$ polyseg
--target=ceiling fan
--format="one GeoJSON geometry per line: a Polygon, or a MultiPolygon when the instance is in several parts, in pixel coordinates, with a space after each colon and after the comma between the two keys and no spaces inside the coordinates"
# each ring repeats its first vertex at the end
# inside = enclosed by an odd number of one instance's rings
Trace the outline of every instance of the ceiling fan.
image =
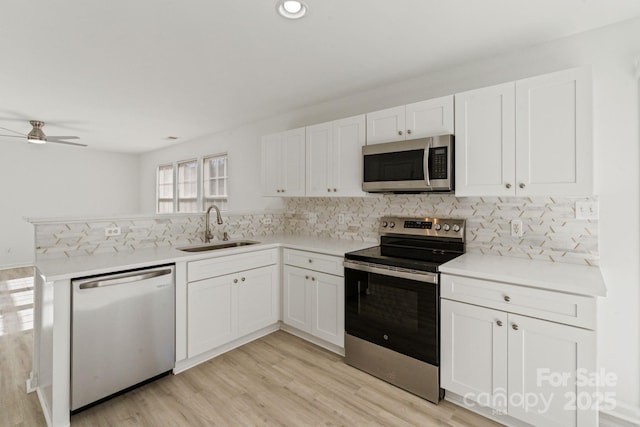
{"type": "Polygon", "coordinates": [[[0,136],[22,138],[26,138],[29,143],[40,144],[44,144],[49,142],[53,143],[64,144],[83,147],[87,147],[88,145],[64,140],[73,139],[80,139],[76,136],[49,136],[45,135],[41,128],[46,124],[41,121],[32,120],[28,122],[32,125],[32,129],[27,135],[7,128],[0,127],[0,129],[14,133],[16,135],[4,135],[0,134],[0,136]]]}

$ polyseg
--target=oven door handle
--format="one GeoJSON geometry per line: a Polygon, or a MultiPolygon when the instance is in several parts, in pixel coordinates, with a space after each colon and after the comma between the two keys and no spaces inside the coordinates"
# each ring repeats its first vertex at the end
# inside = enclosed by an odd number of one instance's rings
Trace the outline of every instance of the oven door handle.
{"type": "Polygon", "coordinates": [[[427,283],[436,284],[438,283],[438,276],[436,273],[426,272],[418,272],[399,269],[389,269],[381,267],[377,267],[344,260],[343,267],[355,270],[388,276],[396,277],[416,281],[427,283]]]}

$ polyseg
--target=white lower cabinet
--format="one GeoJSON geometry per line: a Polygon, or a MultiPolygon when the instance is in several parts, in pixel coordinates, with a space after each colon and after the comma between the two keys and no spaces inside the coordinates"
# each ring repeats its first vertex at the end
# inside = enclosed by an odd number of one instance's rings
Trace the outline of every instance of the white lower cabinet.
{"type": "MultiPolygon", "coordinates": [[[[442,299],[441,338],[441,383],[443,388],[464,397],[466,403],[471,402],[533,425],[590,427],[597,425],[597,413],[595,409],[596,389],[584,379],[595,371],[595,331],[460,302],[442,299]]],[[[443,294],[447,293],[446,285],[443,294]]]]}
{"type": "Polygon", "coordinates": [[[304,260],[310,267],[304,268],[293,265],[283,265],[283,322],[287,325],[310,334],[327,342],[340,347],[344,347],[344,277],[317,270],[324,268],[329,268],[333,265],[332,258],[337,262],[342,260],[338,257],[333,257],[300,251],[285,249],[284,262],[298,263],[304,260]]]}
{"type": "Polygon", "coordinates": [[[279,322],[279,278],[277,264],[258,268],[192,282],[188,283],[187,299],[188,313],[187,356],[192,357],[218,347],[267,326],[279,322]]]}

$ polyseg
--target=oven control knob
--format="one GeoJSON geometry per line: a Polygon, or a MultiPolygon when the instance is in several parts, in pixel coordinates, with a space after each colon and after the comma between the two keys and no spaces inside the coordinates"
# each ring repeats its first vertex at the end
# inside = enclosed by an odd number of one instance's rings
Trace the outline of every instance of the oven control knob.
{"type": "Polygon", "coordinates": [[[387,221],[383,221],[382,223],[382,227],[387,227],[388,225],[387,221]]]}
{"type": "Polygon", "coordinates": [[[435,230],[437,230],[437,231],[441,229],[442,228],[440,224],[438,223],[439,224],[435,224],[435,230]]]}
{"type": "Polygon", "coordinates": [[[449,231],[451,227],[450,226],[449,224],[445,224],[443,227],[444,231],[449,231]]]}
{"type": "Polygon", "coordinates": [[[389,225],[390,228],[394,228],[395,226],[395,222],[390,222],[389,225]]]}
{"type": "Polygon", "coordinates": [[[453,231],[455,232],[459,232],[460,230],[460,226],[456,224],[453,227],[453,231]]]}

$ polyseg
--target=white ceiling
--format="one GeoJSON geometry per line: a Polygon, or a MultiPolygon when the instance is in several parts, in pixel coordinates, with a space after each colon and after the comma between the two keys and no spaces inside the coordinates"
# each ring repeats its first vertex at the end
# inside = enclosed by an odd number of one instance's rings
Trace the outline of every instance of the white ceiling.
{"type": "MultiPolygon", "coordinates": [[[[640,0],[307,0],[310,12],[303,20],[288,21],[275,14],[275,0],[145,0],[123,1],[87,0],[24,0],[1,2],[0,21],[0,126],[28,133],[28,118],[48,122],[43,131],[50,135],[77,135],[93,149],[127,152],[143,152],[175,144],[164,139],[172,134],[185,141],[297,108],[362,91],[444,67],[516,49],[640,16],[640,0]]],[[[17,139],[0,137],[0,151],[3,144],[27,143],[17,139]]]]}

